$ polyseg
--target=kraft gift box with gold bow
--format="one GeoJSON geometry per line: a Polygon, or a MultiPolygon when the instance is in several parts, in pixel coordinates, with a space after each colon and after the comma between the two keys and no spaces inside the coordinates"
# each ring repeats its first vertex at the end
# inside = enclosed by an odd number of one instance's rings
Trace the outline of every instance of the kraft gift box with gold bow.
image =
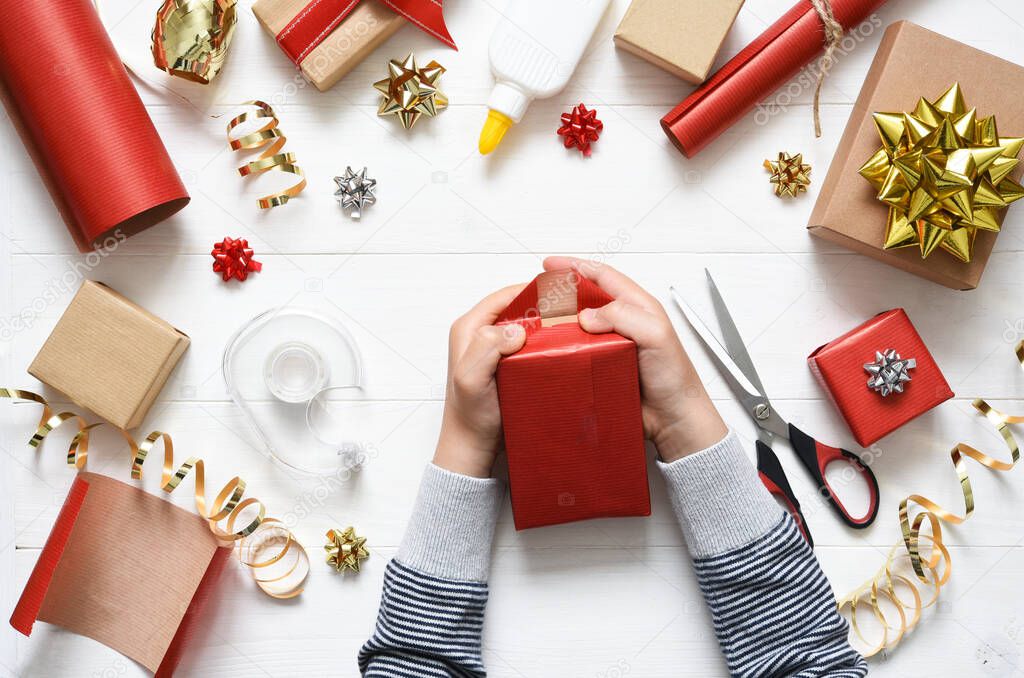
{"type": "Polygon", "coordinates": [[[1020,166],[1014,166],[1024,135],[1024,107],[1019,106],[1019,93],[1024,90],[1024,68],[904,20],[888,27],[826,177],[808,225],[812,234],[953,289],[976,289],[991,254],[1008,204],[1019,197],[1020,166]],[[954,111],[948,117],[957,136],[943,134],[943,109],[954,111]],[[953,149],[962,147],[963,171],[954,171],[953,149]]]}

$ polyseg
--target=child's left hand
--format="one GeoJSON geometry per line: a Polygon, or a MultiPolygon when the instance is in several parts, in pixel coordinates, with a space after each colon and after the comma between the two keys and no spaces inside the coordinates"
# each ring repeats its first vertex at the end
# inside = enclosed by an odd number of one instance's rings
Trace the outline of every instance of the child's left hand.
{"type": "Polygon", "coordinates": [[[499,314],[523,289],[526,285],[515,285],[499,291],[487,297],[452,325],[449,341],[448,381],[441,431],[433,462],[437,466],[459,474],[483,478],[489,477],[501,442],[501,423],[495,374],[500,357],[519,351],[525,341],[525,332],[520,325],[514,324],[498,327],[493,325],[499,314]]]}

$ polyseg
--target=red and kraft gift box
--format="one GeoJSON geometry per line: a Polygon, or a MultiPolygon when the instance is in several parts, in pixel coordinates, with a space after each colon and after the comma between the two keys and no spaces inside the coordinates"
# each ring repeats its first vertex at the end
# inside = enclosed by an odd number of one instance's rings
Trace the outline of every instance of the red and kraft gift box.
{"type": "Polygon", "coordinates": [[[445,25],[441,0],[256,0],[252,9],[257,19],[272,36],[285,54],[300,70],[305,78],[321,91],[327,91],[408,21],[454,49],[455,44],[445,25]]]}
{"type": "Polygon", "coordinates": [[[540,275],[499,315],[496,325],[519,323],[528,334],[523,349],[499,361],[497,383],[507,455],[514,522],[517,530],[602,517],[650,516],[650,501],[642,420],[636,344],[616,333],[588,334],[578,324],[578,312],[586,308],[598,308],[612,301],[600,288],[572,271],[557,271],[540,275]]]}
{"type": "Polygon", "coordinates": [[[954,396],[941,371],[903,309],[895,309],[879,314],[847,333],[815,350],[808,358],[809,366],[834,402],[860,445],[867,447],[908,422],[954,396]],[[875,362],[875,353],[893,349],[905,359],[914,358],[917,366],[909,371],[911,379],[902,391],[883,397],[867,385],[869,375],[863,365],[875,362]]]}

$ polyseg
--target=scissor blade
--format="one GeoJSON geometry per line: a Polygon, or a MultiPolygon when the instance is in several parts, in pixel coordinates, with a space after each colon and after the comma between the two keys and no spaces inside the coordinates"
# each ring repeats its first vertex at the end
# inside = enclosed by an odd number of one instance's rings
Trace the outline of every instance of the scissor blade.
{"type": "Polygon", "coordinates": [[[766,395],[762,382],[747,349],[724,300],[709,270],[704,269],[711,289],[713,304],[723,338],[725,348],[738,366],[761,395],[766,395]]]}
{"type": "Polygon", "coordinates": [[[747,403],[752,399],[762,399],[759,389],[752,384],[719,341],[691,307],[683,299],[673,287],[669,288],[675,302],[694,330],[707,347],[716,363],[728,382],[742,402],[747,403]]]}

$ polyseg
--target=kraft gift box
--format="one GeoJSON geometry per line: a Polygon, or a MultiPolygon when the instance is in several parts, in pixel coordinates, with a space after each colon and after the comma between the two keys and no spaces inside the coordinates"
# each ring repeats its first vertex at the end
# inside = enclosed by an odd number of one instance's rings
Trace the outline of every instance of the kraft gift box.
{"type": "MultiPolygon", "coordinates": [[[[401,28],[407,22],[404,18],[376,0],[364,0],[354,7],[345,19],[338,24],[323,41],[299,59],[297,64],[304,77],[320,91],[328,90],[367,57],[373,50],[401,28]]],[[[257,0],[253,6],[253,11],[260,24],[276,39],[294,18],[310,6],[312,0],[257,0]]]]}
{"type": "Polygon", "coordinates": [[[141,423],[178,361],[189,345],[189,338],[183,333],[103,284],[87,280],[79,290],[29,367],[29,373],[47,385],[64,393],[75,403],[91,410],[99,416],[122,429],[132,429],[141,423]]]}
{"type": "Polygon", "coordinates": [[[707,78],[722,44],[743,4],[743,0],[633,0],[614,34],[614,41],[617,46],[690,83],[699,84],[707,78]]]}

